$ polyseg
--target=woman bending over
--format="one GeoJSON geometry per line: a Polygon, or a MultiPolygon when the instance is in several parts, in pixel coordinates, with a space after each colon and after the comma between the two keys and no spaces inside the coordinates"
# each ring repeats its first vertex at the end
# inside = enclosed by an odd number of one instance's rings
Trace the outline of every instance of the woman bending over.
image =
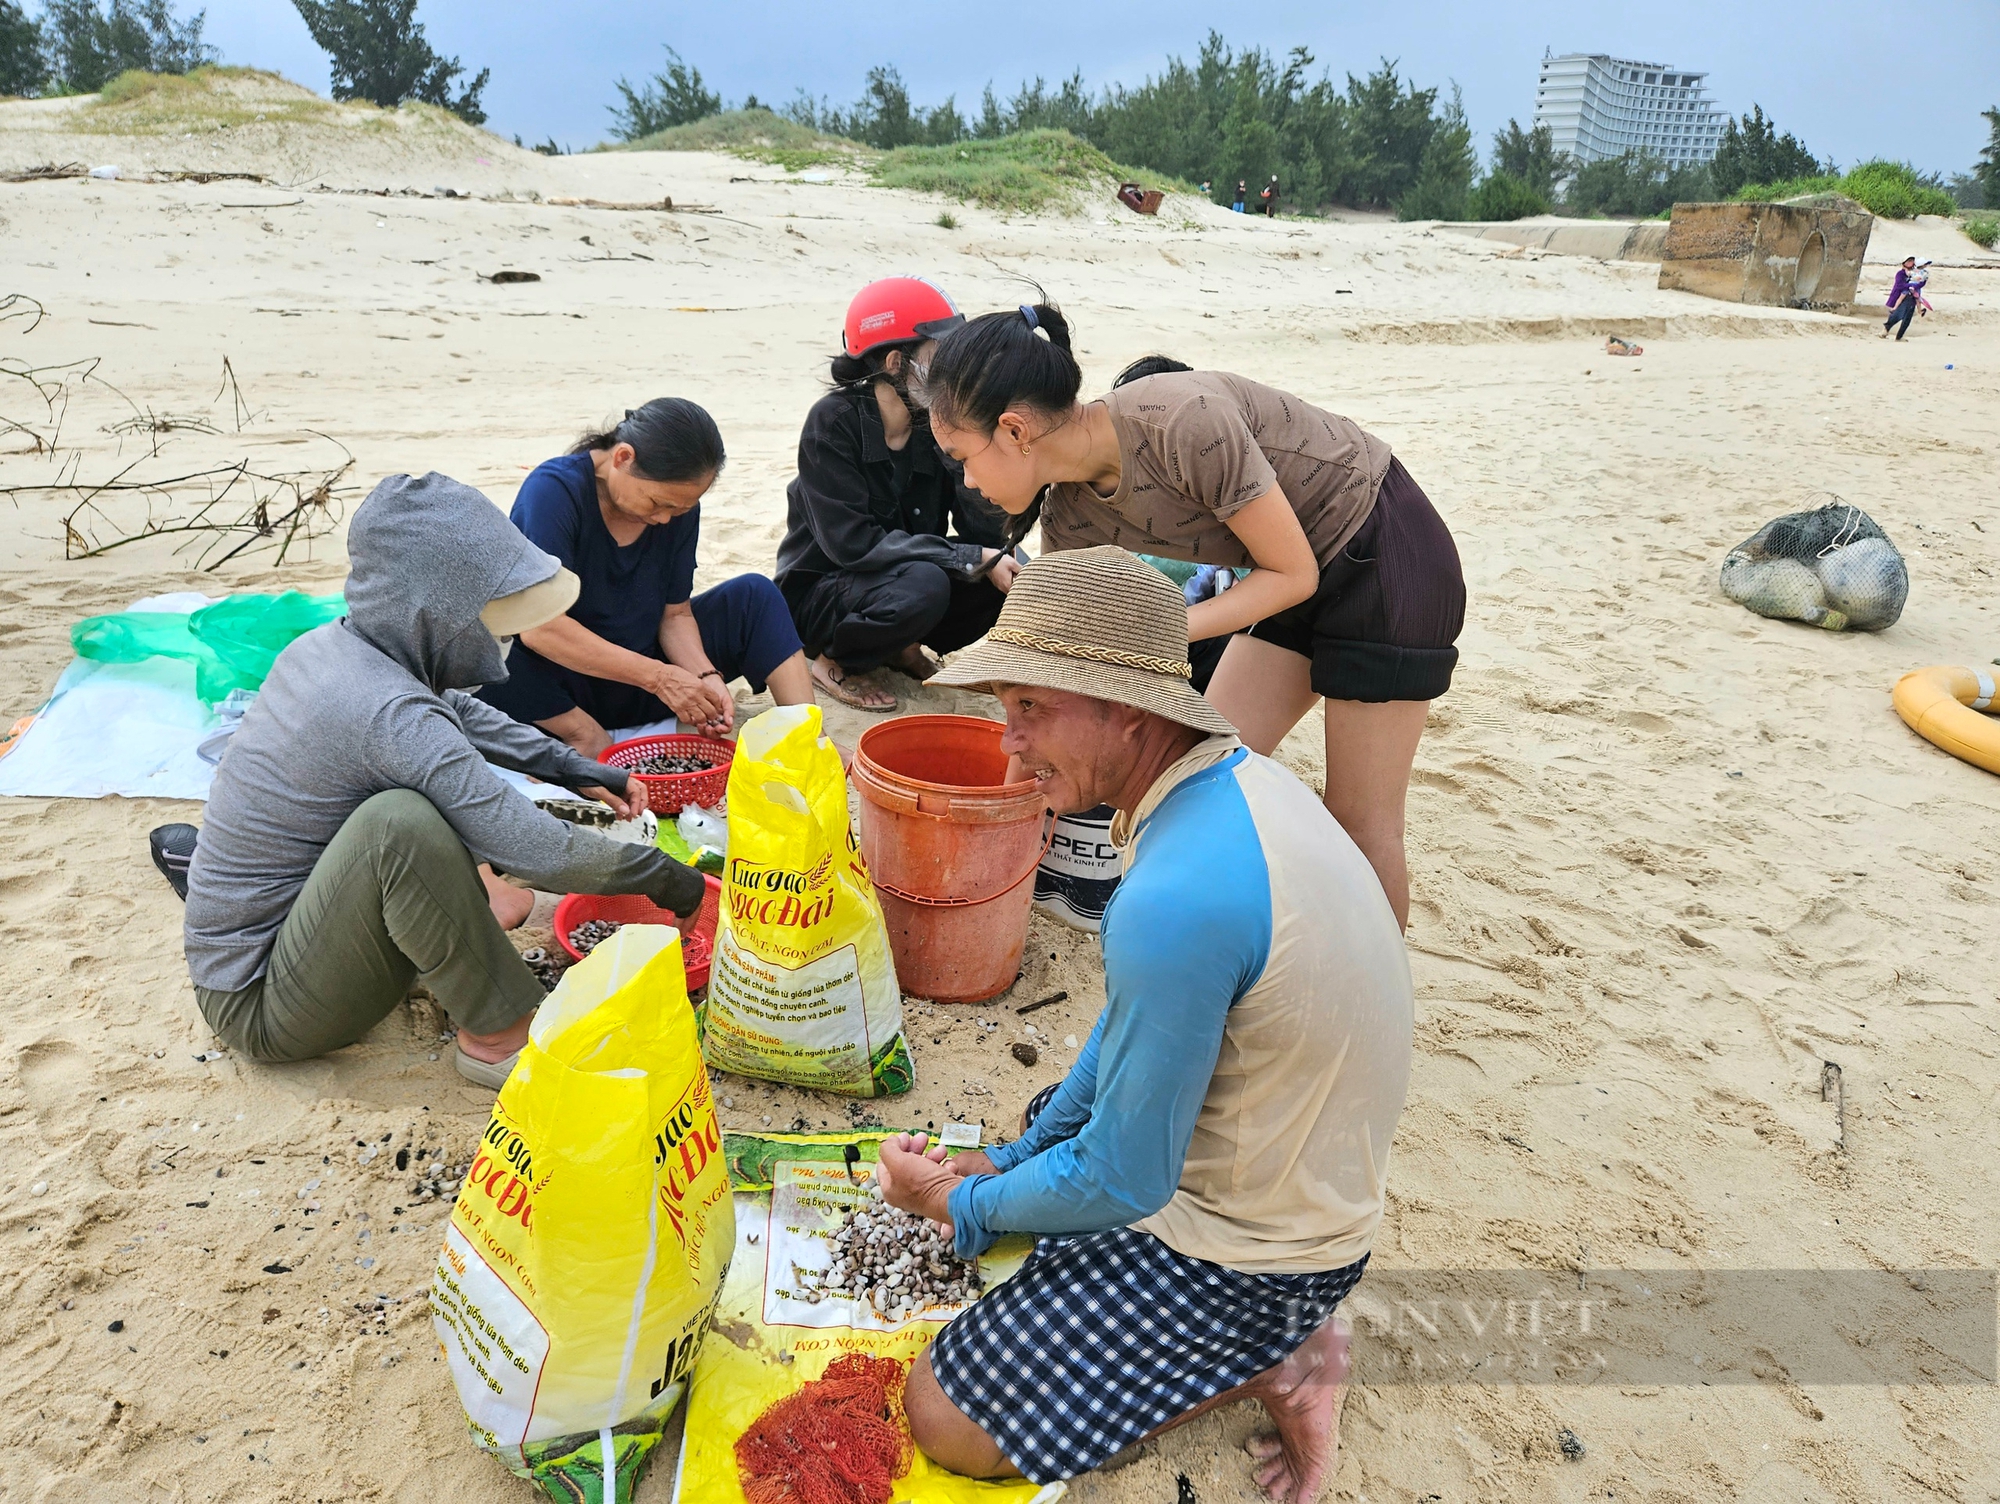
{"type": "Polygon", "coordinates": [[[1039,304],[981,317],[943,338],[929,365],[924,390],[937,440],[983,496],[1018,515],[1041,497],[1044,548],[1053,551],[1108,543],[1167,558],[1251,570],[1235,587],[1189,608],[1191,640],[1234,634],[1206,691],[1252,749],[1268,755],[1317,701],[1324,700],[1327,807],[1371,862],[1401,923],[1408,924],[1409,890],[1404,841],[1407,784],[1429,705],[1450,683],[1466,601],[1459,559],[1449,529],[1385,442],[1350,421],[1240,374],[1171,370],[1137,379],[1084,404],[1068,326],[1056,308],[1039,304]]]}
{"type": "Polygon", "coordinates": [[[757,693],[768,685],[776,704],[804,703],[812,698],[807,664],[783,598],[768,577],[746,573],[699,594],[693,592],[702,499],[725,462],[722,439],[710,414],[687,399],[661,398],[632,411],[610,429],[584,437],[568,454],[542,463],[523,482],[510,515],[521,533],[579,577],[580,594],[564,616],[520,635],[508,657],[509,678],[480,691],[480,698],[594,758],[611,743],[609,731],[677,718],[686,729],[722,736],[734,727],[734,703],[727,684],[741,675],[757,693]]]}

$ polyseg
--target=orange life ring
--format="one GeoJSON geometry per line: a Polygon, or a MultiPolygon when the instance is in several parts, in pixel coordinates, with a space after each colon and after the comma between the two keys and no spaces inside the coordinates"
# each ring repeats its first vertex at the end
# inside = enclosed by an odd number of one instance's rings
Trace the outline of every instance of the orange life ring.
{"type": "Polygon", "coordinates": [[[1901,718],[1920,736],[1953,755],[1993,773],[2000,774],[2000,721],[1980,712],[2000,713],[2000,684],[1989,669],[1936,665],[1908,672],[1896,683],[1892,700],[1901,718]]]}

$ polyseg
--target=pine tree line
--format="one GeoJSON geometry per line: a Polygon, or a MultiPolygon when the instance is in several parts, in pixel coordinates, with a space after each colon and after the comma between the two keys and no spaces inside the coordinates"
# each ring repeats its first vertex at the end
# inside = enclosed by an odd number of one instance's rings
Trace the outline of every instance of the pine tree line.
{"type": "MultiPolygon", "coordinates": [[[[1403,218],[1517,218],[1558,208],[1574,214],[1649,215],[1680,201],[1724,197],[1758,186],[1830,180],[1836,169],[1754,108],[1727,122],[1713,162],[1674,167],[1642,151],[1580,165],[1556,151],[1547,126],[1525,130],[1513,119],[1496,135],[1484,173],[1457,89],[1420,88],[1386,58],[1374,72],[1337,83],[1304,46],[1280,56],[1261,47],[1234,49],[1212,30],[1191,62],[1177,55],[1135,87],[1114,83],[1093,93],[1079,70],[1052,86],[1039,75],[1003,101],[988,85],[975,116],[960,111],[954,98],[920,106],[893,64],[869,69],[861,98],[845,107],[800,91],[777,111],[801,125],[881,149],[996,138],[1049,127],[1068,131],[1119,160],[1207,186],[1218,204],[1277,180],[1283,204],[1308,211],[1329,205],[1395,209],[1403,218]]],[[[0,0],[0,96],[91,92],[126,70],[182,74],[219,58],[203,38],[205,10],[181,21],[168,0],[46,0],[35,18],[14,0],[0,0]]],[[[330,55],[333,96],[392,107],[412,98],[438,105],[480,125],[490,68],[461,83],[467,68],[429,46],[413,0],[292,0],[315,40],[330,55]]],[[[637,85],[617,79],[612,133],[627,142],[722,112],[725,103],[670,46],[665,69],[637,85]]],[[[1894,165],[1917,196],[1947,193],[1965,208],[2000,208],[2000,107],[1983,112],[1992,134],[1975,168],[1948,181],[1894,165]]],[[[741,108],[766,108],[752,95],[741,108]]]]}
{"type": "Polygon", "coordinates": [[[206,11],[199,11],[186,21],[177,19],[168,0],[46,0],[41,16],[30,18],[15,0],[0,0],[0,95],[29,96],[94,92],[125,70],[180,74],[217,60],[217,51],[202,40],[206,11]]]}
{"type": "MultiPolygon", "coordinates": [[[[1582,164],[1557,151],[1547,125],[1525,129],[1514,119],[1495,135],[1484,169],[1456,89],[1420,88],[1386,58],[1375,71],[1338,82],[1301,46],[1281,56],[1261,48],[1234,49],[1212,30],[1191,62],[1177,55],[1135,87],[1114,83],[1094,92],[1079,71],[1053,84],[1037,76],[1003,100],[989,84],[976,114],[960,110],[955,97],[921,106],[893,64],[869,69],[861,98],[844,106],[801,90],[775,112],[803,126],[882,149],[996,138],[1043,128],[1065,129],[1121,161],[1208,186],[1215,203],[1230,204],[1240,183],[1252,200],[1275,175],[1285,206],[1308,212],[1327,206],[1393,209],[1404,219],[1510,219],[1553,211],[1578,215],[1649,216],[1680,202],[1724,198],[1748,189],[1835,177],[1835,167],[1768,118],[1760,106],[1726,123],[1712,163],[1673,165],[1643,150],[1582,164]]],[[[725,103],[671,47],[668,69],[637,86],[618,80],[621,103],[611,107],[614,136],[630,142],[722,112],[725,103]]],[[[1973,171],[1951,181],[1889,163],[1914,193],[1950,191],[1964,207],[2000,206],[2000,111],[1993,111],[1994,139],[1973,171]]],[[[769,108],[751,96],[740,108],[769,108]]]]}

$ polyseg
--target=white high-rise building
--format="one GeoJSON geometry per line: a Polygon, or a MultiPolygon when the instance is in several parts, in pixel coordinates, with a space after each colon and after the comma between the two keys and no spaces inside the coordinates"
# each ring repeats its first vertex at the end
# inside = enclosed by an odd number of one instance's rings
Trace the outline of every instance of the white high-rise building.
{"type": "Polygon", "coordinates": [[[1555,148],[1587,163],[1634,150],[1648,152],[1675,167],[1707,162],[1714,157],[1727,116],[1704,97],[1703,75],[1666,65],[1598,55],[1546,56],[1541,66],[1534,122],[1550,126],[1555,148]]]}

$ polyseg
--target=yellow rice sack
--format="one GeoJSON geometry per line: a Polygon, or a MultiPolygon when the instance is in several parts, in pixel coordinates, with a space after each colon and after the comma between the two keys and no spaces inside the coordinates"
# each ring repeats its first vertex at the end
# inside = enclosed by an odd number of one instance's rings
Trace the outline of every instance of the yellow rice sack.
{"type": "MultiPolygon", "coordinates": [[[[961,1308],[939,1307],[899,1321],[887,1320],[865,1302],[829,1298],[810,1303],[794,1294],[796,1270],[824,1268],[830,1257],[826,1239],[848,1209],[867,1194],[848,1178],[842,1148],[853,1143],[863,1155],[855,1176],[870,1174],[884,1133],[727,1135],[725,1145],[736,1202],[736,1250],[693,1376],[674,1504],[747,1504],[735,1452],[736,1442],[770,1407],[821,1375],[836,1358],[856,1352],[909,1364],[961,1308]]],[[[913,1449],[908,1470],[894,1481],[890,1504],[1055,1504],[1067,1485],[979,1481],[947,1472],[913,1449]]],[[[1006,1237],[978,1261],[987,1289],[1017,1272],[1033,1245],[1028,1237],[1006,1237]]]]}
{"type": "Polygon", "coordinates": [[[435,1271],[431,1299],[435,1330],[478,1444],[556,1499],[601,1504],[627,1500],[671,1413],[681,1399],[734,1245],[734,1220],[721,1137],[686,989],[680,936],[672,927],[627,925],[570,970],[542,1006],[460,1191],[435,1271]]]}
{"type": "Polygon", "coordinates": [[[718,930],[704,1019],[704,1054],[711,1065],[741,1074],[857,1096],[889,1095],[909,1090],[914,1077],[902,1025],[901,1001],[881,910],[850,823],[845,772],[814,705],[776,707],[744,724],[728,781],[728,845],[718,930]]]}

